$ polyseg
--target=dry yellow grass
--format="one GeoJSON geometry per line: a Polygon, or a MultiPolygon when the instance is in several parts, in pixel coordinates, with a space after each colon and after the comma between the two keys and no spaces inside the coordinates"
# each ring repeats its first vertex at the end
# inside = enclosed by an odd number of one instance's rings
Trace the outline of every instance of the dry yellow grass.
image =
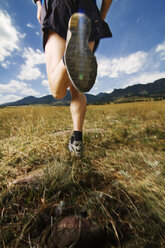
{"type": "Polygon", "coordinates": [[[67,147],[72,127],[69,107],[37,106],[6,108],[0,109],[0,208],[1,214],[0,247],[43,247],[50,233],[51,225],[55,224],[62,215],[86,213],[91,220],[96,222],[101,226],[106,226],[111,234],[118,240],[119,247],[134,248],[163,248],[165,244],[165,184],[164,180],[165,168],[165,102],[158,102],[118,104],[114,104],[98,106],[88,106],[85,124],[84,140],[85,150],[83,159],[77,159],[70,157],[67,147]],[[60,216],[56,216],[56,208],[61,201],[65,201],[65,206],[60,216]]]}

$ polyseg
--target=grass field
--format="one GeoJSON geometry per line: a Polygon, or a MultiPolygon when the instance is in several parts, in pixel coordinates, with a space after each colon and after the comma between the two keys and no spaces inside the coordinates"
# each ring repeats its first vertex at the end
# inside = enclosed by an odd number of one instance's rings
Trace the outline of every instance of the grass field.
{"type": "Polygon", "coordinates": [[[165,121],[165,101],[151,102],[120,104],[114,104],[98,106],[88,106],[84,128],[84,143],[85,149],[83,159],[71,158],[67,148],[72,128],[72,121],[70,115],[69,107],[42,106],[12,107],[0,109],[0,247],[23,247],[54,247],[50,245],[45,245],[50,236],[52,226],[63,216],[72,215],[80,215],[84,213],[101,227],[106,227],[113,239],[117,240],[118,246],[113,243],[113,247],[138,248],[165,248],[165,242],[165,121]],[[61,211],[59,215],[57,209],[61,211]]]}

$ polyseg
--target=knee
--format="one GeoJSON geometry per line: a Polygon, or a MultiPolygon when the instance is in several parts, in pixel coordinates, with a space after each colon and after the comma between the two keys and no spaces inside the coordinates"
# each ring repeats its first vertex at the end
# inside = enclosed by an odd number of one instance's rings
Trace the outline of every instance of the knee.
{"type": "Polygon", "coordinates": [[[86,104],[87,104],[87,100],[85,94],[83,93],[81,93],[78,91],[72,86],[71,88],[70,86],[70,91],[72,99],[73,100],[77,100],[81,105],[81,103],[86,104]]]}
{"type": "Polygon", "coordinates": [[[75,111],[82,111],[80,110],[86,108],[87,102],[86,96],[75,89],[73,88],[75,87],[70,87],[71,99],[71,103],[70,108],[72,112],[75,111]]]}
{"type": "Polygon", "coordinates": [[[66,96],[66,92],[65,94],[63,93],[64,94],[52,93],[53,97],[58,100],[62,99],[66,96]]]}
{"type": "Polygon", "coordinates": [[[70,91],[72,100],[79,99],[80,100],[82,98],[86,99],[85,95],[84,94],[79,92],[78,90],[73,87],[73,85],[70,85],[70,91]]]}
{"type": "Polygon", "coordinates": [[[51,92],[54,98],[58,100],[62,99],[66,96],[67,90],[66,91],[62,91],[54,89],[51,89],[51,92]]]}

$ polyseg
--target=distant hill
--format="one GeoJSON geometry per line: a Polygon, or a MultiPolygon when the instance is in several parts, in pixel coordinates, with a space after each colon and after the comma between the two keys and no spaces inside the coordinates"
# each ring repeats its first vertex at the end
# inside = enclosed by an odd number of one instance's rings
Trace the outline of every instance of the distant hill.
{"type": "Polygon", "coordinates": [[[100,94],[96,96],[99,97],[99,101],[102,102],[113,102],[117,100],[124,99],[132,99],[136,97],[140,98],[138,99],[146,97],[147,98],[156,98],[160,97],[165,98],[165,78],[163,78],[158,80],[157,80],[152,83],[144,84],[138,84],[131,86],[129,86],[123,89],[114,89],[114,91],[113,92],[108,94],[104,93],[100,93],[100,94]]]}
{"type": "MultiPolygon", "coordinates": [[[[165,78],[161,78],[163,79],[156,80],[155,82],[146,84],[138,84],[131,86],[129,86],[123,89],[116,89],[111,93],[101,93],[95,96],[95,95],[90,94],[86,94],[88,104],[108,103],[111,102],[118,101],[122,100],[125,101],[129,99],[140,98],[154,98],[159,97],[165,99],[165,78]]],[[[71,98],[69,91],[67,91],[66,97],[61,100],[57,100],[51,95],[47,95],[43,97],[38,98],[33,96],[26,97],[22,99],[15,102],[8,103],[0,105],[1,107],[10,106],[32,105],[39,104],[60,105],[69,105],[71,98]]]]}

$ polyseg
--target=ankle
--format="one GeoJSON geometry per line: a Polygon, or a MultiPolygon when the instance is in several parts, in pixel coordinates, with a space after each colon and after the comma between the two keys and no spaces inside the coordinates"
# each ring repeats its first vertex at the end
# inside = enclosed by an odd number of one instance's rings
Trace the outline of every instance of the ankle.
{"type": "Polygon", "coordinates": [[[73,131],[73,133],[71,137],[71,143],[73,143],[75,141],[82,141],[82,131],[73,131]]]}

